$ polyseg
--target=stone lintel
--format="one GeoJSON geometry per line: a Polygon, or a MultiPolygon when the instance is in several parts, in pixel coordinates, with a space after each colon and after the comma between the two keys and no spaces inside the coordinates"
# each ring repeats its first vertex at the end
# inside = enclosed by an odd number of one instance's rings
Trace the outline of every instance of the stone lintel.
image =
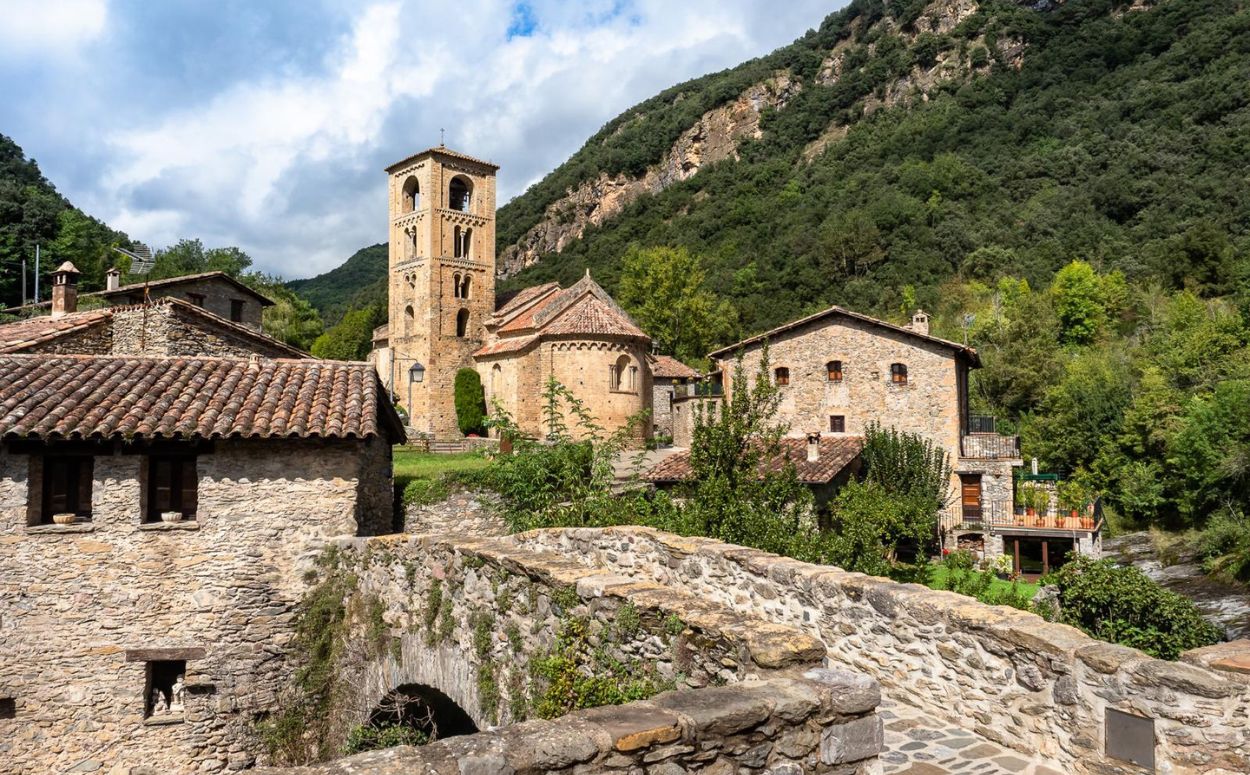
{"type": "Polygon", "coordinates": [[[126,651],[125,662],[131,662],[194,660],[203,659],[206,654],[205,648],[195,647],[187,647],[185,648],[165,648],[131,649],[126,651]]]}

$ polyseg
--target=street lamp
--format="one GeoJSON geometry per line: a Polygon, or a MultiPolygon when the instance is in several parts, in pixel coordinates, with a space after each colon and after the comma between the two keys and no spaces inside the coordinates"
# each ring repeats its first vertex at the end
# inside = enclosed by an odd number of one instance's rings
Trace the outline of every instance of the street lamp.
{"type": "Polygon", "coordinates": [[[420,362],[414,361],[408,372],[409,376],[408,391],[408,411],[409,423],[411,426],[413,419],[412,387],[413,383],[418,383],[423,382],[426,369],[420,362]]]}

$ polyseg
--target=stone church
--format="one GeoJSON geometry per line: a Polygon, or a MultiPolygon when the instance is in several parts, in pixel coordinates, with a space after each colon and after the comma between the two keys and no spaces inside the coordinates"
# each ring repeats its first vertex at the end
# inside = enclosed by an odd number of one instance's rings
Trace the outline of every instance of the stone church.
{"type": "MultiPolygon", "coordinates": [[[[632,415],[651,409],[653,372],[650,338],[589,275],[566,289],[555,282],[528,288],[506,298],[496,298],[495,214],[497,165],[440,146],[419,152],[389,167],[389,323],[376,332],[371,360],[409,418],[412,428],[437,440],[460,437],[454,405],[454,379],[460,368],[475,368],[481,377],[488,405],[501,404],[527,434],[543,436],[541,389],[551,375],[571,390],[609,432],[624,426],[632,415]]],[[[643,436],[652,433],[649,421],[639,431],[643,436]]]]}

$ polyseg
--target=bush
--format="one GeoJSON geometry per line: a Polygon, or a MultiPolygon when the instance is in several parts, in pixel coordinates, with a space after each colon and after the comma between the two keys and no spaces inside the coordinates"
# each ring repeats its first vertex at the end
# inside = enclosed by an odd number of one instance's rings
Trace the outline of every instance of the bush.
{"type": "Polygon", "coordinates": [[[343,748],[344,755],[350,755],[367,751],[388,748],[402,745],[419,746],[429,742],[431,737],[423,731],[403,724],[388,724],[380,726],[361,725],[352,729],[343,748]]]}
{"type": "Polygon", "coordinates": [[[479,374],[473,368],[462,368],[457,372],[454,383],[454,402],[459,430],[464,434],[485,435],[486,417],[484,390],[479,374]]]}
{"type": "Polygon", "coordinates": [[[423,506],[441,502],[450,496],[450,488],[444,478],[437,479],[417,479],[410,482],[403,489],[403,502],[405,506],[423,506]]]}
{"type": "Polygon", "coordinates": [[[1214,515],[1199,538],[1199,549],[1204,558],[1203,567],[1207,573],[1230,581],[1250,582],[1250,518],[1238,511],[1226,510],[1214,515]]]}
{"type": "Polygon", "coordinates": [[[936,585],[939,589],[944,588],[954,592],[972,597],[984,603],[992,605],[1005,605],[1024,610],[1031,610],[1031,596],[1029,588],[1023,587],[1014,579],[1009,587],[1005,583],[998,583],[997,574],[992,566],[976,570],[977,562],[974,553],[966,550],[959,550],[951,553],[943,558],[942,564],[946,571],[945,583],[936,585]]]}
{"type": "Polygon", "coordinates": [[[1060,621],[1078,627],[1094,637],[1139,649],[1156,657],[1175,661],[1183,651],[1217,643],[1223,638],[1221,630],[1203,618],[1191,600],[1163,588],[1135,567],[1116,565],[1113,561],[1076,558],[1051,575],[1059,589],[1060,621]]]}

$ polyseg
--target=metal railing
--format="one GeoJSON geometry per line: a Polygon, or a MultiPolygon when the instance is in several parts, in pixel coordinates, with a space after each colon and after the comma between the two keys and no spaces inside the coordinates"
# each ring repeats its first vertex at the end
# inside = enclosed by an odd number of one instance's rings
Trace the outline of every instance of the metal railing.
{"type": "Polygon", "coordinates": [[[965,505],[960,506],[960,516],[963,527],[968,528],[982,527],[991,529],[998,528],[1009,528],[1047,530],[1094,531],[1100,520],[1100,514],[1093,504],[1085,509],[1079,510],[1075,516],[1070,512],[1051,508],[1042,513],[1030,513],[1022,507],[1013,508],[1007,504],[997,503],[977,506],[965,505]]]}
{"type": "Polygon", "coordinates": [[[961,457],[972,459],[1020,459],[1019,436],[1005,436],[994,433],[977,433],[961,436],[960,451],[961,457]]]}
{"type": "Polygon", "coordinates": [[[980,415],[974,414],[968,416],[968,433],[979,434],[992,434],[996,433],[996,417],[992,415],[980,415]]]}

